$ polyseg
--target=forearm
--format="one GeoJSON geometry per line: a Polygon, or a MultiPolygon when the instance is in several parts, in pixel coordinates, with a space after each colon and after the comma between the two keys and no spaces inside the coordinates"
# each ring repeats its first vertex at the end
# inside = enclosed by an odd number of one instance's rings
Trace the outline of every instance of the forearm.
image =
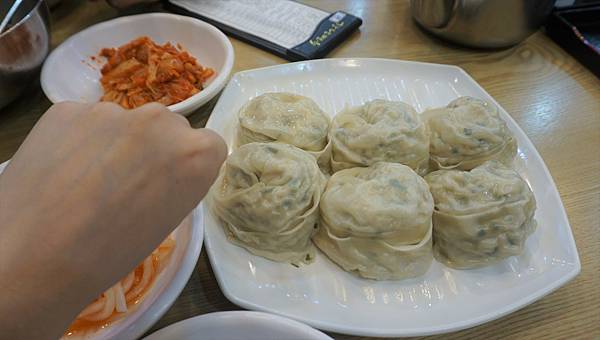
{"type": "Polygon", "coordinates": [[[212,131],[191,129],[186,119],[157,104],[149,104],[134,110],[126,111],[114,104],[102,103],[91,105],[64,103],[54,106],[43,115],[0,176],[0,338],[19,339],[55,339],[61,336],[70,323],[85,306],[129,272],[146,257],[201,200],[214,180],[226,154],[226,146],[221,138],[212,131]]]}
{"type": "MultiPolygon", "coordinates": [[[[100,219],[95,214],[94,197],[87,193],[102,186],[102,180],[89,175],[89,170],[76,175],[67,168],[54,172],[50,169],[45,170],[45,176],[32,176],[30,172],[36,166],[31,162],[20,162],[21,155],[18,151],[4,174],[0,175],[0,292],[0,328],[3,337],[14,339],[58,339],[71,322],[82,309],[113,281],[111,277],[94,277],[94,272],[88,264],[92,259],[88,257],[95,250],[89,245],[94,237],[85,234],[99,229],[93,227],[100,219]],[[44,188],[44,183],[48,182],[59,183],[61,190],[44,188]],[[14,174],[19,175],[27,185],[18,185],[14,174]]],[[[74,152],[62,160],[64,164],[85,164],[85,160],[77,156],[86,154],[74,152]]]]}
{"type": "MultiPolygon", "coordinates": [[[[60,337],[69,324],[77,314],[93,297],[93,291],[96,287],[80,282],[70,263],[63,261],[60,256],[49,256],[45,254],[47,247],[43,246],[33,246],[27,240],[27,230],[32,230],[27,221],[20,221],[7,217],[11,215],[0,209],[0,268],[0,326],[2,337],[9,339],[56,339],[60,337]]],[[[46,225],[48,231],[57,230],[56,226],[46,225]]]]}

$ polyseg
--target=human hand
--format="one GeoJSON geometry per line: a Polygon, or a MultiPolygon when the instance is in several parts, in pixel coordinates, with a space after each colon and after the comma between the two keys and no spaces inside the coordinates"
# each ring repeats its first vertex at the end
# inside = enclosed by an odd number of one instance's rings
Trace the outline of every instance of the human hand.
{"type": "Polygon", "coordinates": [[[160,104],[149,104],[129,112],[112,103],[85,104],[61,103],[50,108],[32,130],[0,177],[0,310],[0,326],[3,336],[10,338],[58,338],[83,307],[124,276],[147,256],[198,203],[210,187],[226,154],[226,145],[217,134],[205,129],[193,130],[184,117],[170,112],[160,104]]]}

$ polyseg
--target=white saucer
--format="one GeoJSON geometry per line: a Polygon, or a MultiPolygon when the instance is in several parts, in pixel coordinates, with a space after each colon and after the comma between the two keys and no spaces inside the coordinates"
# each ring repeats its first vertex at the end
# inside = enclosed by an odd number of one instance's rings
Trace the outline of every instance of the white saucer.
{"type": "Polygon", "coordinates": [[[220,312],[207,314],[187,319],[171,325],[156,332],[145,338],[147,340],[167,340],[171,339],[182,340],[210,339],[229,340],[295,340],[299,339],[308,340],[332,340],[329,336],[304,324],[289,319],[266,313],[246,311],[232,311],[228,312],[220,312]]]}

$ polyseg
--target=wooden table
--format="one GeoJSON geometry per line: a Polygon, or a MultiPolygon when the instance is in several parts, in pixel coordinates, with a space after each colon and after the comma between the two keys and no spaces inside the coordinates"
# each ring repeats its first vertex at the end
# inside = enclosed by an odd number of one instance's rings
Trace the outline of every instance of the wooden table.
{"type": "MultiPolygon", "coordinates": [[[[576,240],[582,265],[581,274],[567,285],[532,305],[501,319],[470,329],[433,338],[447,339],[458,338],[600,338],[600,81],[540,31],[516,47],[499,51],[476,51],[450,45],[431,37],[417,28],[410,17],[408,1],[395,0],[335,0],[321,1],[304,1],[328,11],[341,9],[363,18],[364,23],[359,32],[332,53],[330,57],[377,57],[459,65],[480,84],[511,114],[535,145],[549,168],[561,194],[576,240]]],[[[153,331],[185,318],[210,312],[240,309],[225,299],[219,289],[205,252],[203,252],[193,275],[176,303],[154,327],[153,331]]],[[[0,111],[0,162],[9,159],[41,115],[50,105],[36,81],[22,98],[0,111]]],[[[102,2],[68,0],[54,10],[53,46],[87,26],[115,17],[120,14],[102,2]]],[[[234,72],[287,62],[282,59],[232,38],[236,56],[234,72]]],[[[204,125],[215,103],[216,98],[189,118],[196,128],[204,125]]],[[[336,339],[353,338],[332,333],[336,339]]],[[[150,10],[160,10],[160,4],[150,10]]]]}

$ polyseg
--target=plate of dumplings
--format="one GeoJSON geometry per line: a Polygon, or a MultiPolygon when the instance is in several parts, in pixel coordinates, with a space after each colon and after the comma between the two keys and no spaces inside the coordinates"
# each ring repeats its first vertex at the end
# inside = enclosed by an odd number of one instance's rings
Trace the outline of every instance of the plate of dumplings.
{"type": "Polygon", "coordinates": [[[580,264],[571,229],[554,182],[537,150],[509,114],[464,71],[454,66],[379,59],[329,59],[292,63],[237,73],[230,80],[206,125],[226,138],[230,153],[203,204],[206,249],[221,290],[229,300],[241,307],[283,315],[323,330],[355,335],[389,337],[438,334],[473,327],[518,310],[559,288],[580,273],[580,264]]]}

